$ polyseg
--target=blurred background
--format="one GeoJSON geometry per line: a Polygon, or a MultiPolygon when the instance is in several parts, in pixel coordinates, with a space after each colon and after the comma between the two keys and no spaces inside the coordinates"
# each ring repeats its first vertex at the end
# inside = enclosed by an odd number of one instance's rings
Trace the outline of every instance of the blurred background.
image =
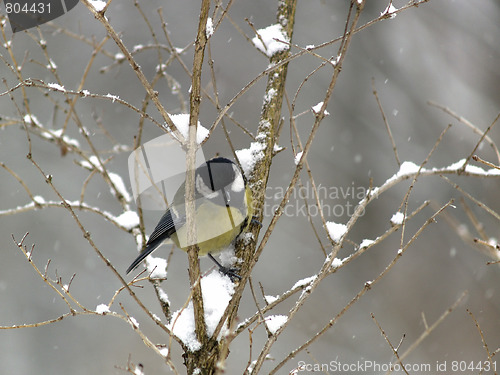
{"type": "MultiPolygon", "coordinates": [[[[390,125],[401,161],[423,162],[447,124],[453,124],[426,167],[444,167],[469,156],[480,137],[446,113],[427,103],[434,100],[485,130],[500,112],[500,30],[498,1],[433,0],[358,32],[354,37],[328,109],[330,116],[323,121],[308,157],[316,183],[325,189],[320,197],[327,220],[345,224],[371,181],[378,187],[399,170],[373,91],[374,84],[390,125]]],[[[458,238],[457,229],[441,216],[407,251],[396,266],[315,343],[279,371],[285,375],[301,362],[312,363],[371,361],[386,364],[396,360],[369,314],[373,313],[393,343],[405,350],[426,330],[422,314],[430,325],[467,290],[467,297],[405,361],[411,364],[463,361],[486,361],[487,357],[476,328],[466,309],[474,314],[492,351],[500,346],[500,266],[486,264],[491,259],[458,238]]],[[[89,309],[108,302],[120,284],[94,252],[64,208],[48,208],[11,215],[0,213],[0,326],[46,321],[68,312],[65,303],[40,279],[12,241],[29,232],[26,244],[36,244],[32,260],[42,269],[50,258],[49,276],[59,275],[66,284],[76,272],[70,291],[89,309]]],[[[119,374],[129,358],[144,365],[145,374],[170,373],[164,364],[123,321],[109,317],[81,316],[43,327],[0,331],[0,356],[4,373],[119,374]]],[[[100,42],[106,32],[82,4],[52,24],[9,36],[18,64],[23,64],[23,77],[55,82],[37,40],[43,39],[65,88],[76,90],[94,48],[67,32],[100,42]]],[[[402,238],[398,232],[325,280],[275,344],[263,373],[274,367],[286,355],[316,333],[395,257],[402,238]]],[[[296,195],[274,232],[253,274],[254,285],[261,283],[267,295],[278,295],[290,289],[297,280],[313,275],[323,264],[324,256],[303,210],[304,201],[296,195]]],[[[112,157],[107,169],[122,176],[130,193],[127,164],[140,116],[121,105],[100,99],[78,99],[77,113],[102,155],[112,157]]],[[[224,105],[267,66],[267,60],[226,19],[210,40],[220,103],[224,105]]],[[[10,118],[19,118],[15,105],[6,94],[0,98],[0,160],[17,173],[33,193],[49,201],[59,200],[26,157],[28,150],[25,130],[19,125],[5,125],[10,118]]],[[[349,1],[311,0],[298,4],[293,42],[302,47],[321,44],[343,34],[349,1]]],[[[83,87],[93,93],[114,94],[139,108],[146,94],[129,65],[112,59],[119,49],[109,40],[104,47],[108,54],[98,54],[83,87]]],[[[155,48],[143,48],[154,42],[150,30],[132,1],[114,1],[105,14],[136,59],[150,80],[159,62],[155,48]]],[[[67,200],[78,200],[89,172],[74,163],[82,159],[72,153],[62,156],[60,148],[32,134],[32,154],[67,200]]],[[[161,44],[166,44],[157,10],[160,6],[174,47],[184,48],[194,41],[200,6],[198,1],[177,2],[152,0],[140,5],[161,44]]],[[[133,237],[91,213],[77,213],[101,251],[122,274],[138,252],[133,237]]],[[[347,238],[354,243],[375,238],[390,228],[390,217],[399,209],[410,182],[396,186],[372,203],[347,238]]],[[[420,177],[410,197],[409,212],[430,199],[438,208],[454,197],[456,208],[446,210],[462,232],[478,237],[460,202],[461,194],[438,176],[420,177]]],[[[292,176],[294,167],[289,128],[289,112],[285,109],[282,135],[279,144],[287,148],[273,159],[264,229],[292,176]]],[[[254,35],[245,18],[258,29],[275,23],[276,1],[235,1],[229,12],[230,19],[250,37],[254,35]]],[[[64,101],[64,95],[31,88],[27,92],[32,113],[48,128],[60,130],[67,114],[55,107],[64,101]]],[[[164,287],[175,311],[183,305],[189,292],[186,254],[175,250],[164,287]]],[[[260,80],[232,108],[230,114],[249,131],[256,133],[266,81],[260,80]]],[[[180,83],[176,92],[164,80],[155,87],[170,114],[183,111],[177,90],[187,99],[191,80],[177,61],[168,66],[167,73],[180,83]]],[[[326,67],[311,77],[297,95],[294,116],[322,101],[333,71],[326,67]]],[[[451,176],[452,181],[499,213],[499,180],[451,176]]],[[[255,358],[266,335],[262,326],[253,333],[253,353],[249,353],[248,334],[239,335],[230,352],[227,374],[241,374],[249,358],[255,358]]],[[[31,202],[23,187],[6,171],[0,168],[0,212],[31,202]]],[[[84,201],[118,216],[122,211],[99,176],[89,179],[84,201]]],[[[322,63],[316,57],[305,55],[290,62],[286,93],[291,101],[305,77],[322,63]]],[[[117,298],[156,344],[169,341],[126,294],[117,298]]],[[[466,202],[490,238],[498,238],[500,222],[471,202],[466,202]]],[[[220,125],[204,148],[205,156],[231,155],[220,125]]],[[[12,62],[5,48],[0,46],[2,91],[19,83],[6,64],[12,62]]],[[[389,4],[379,0],[367,2],[359,25],[377,18],[389,4]]],[[[435,210],[429,206],[406,227],[405,243],[435,210]]],[[[151,285],[136,291],[154,313],[162,315],[151,285]]],[[[235,148],[247,148],[252,140],[226,120],[235,148]]],[[[304,143],[315,117],[309,111],[295,119],[304,143]]],[[[213,105],[204,98],[200,122],[209,128],[218,114],[213,105]]],[[[241,322],[256,310],[248,290],[239,311],[241,322]]],[[[156,125],[146,121],[143,142],[164,134],[156,125]]],[[[145,211],[146,231],[150,234],[162,212],[145,211]]],[[[67,134],[77,140],[85,151],[90,149],[71,120],[67,134]]],[[[497,162],[490,146],[484,142],[476,152],[481,158],[497,162]]],[[[338,43],[316,51],[326,59],[337,54],[338,43]]],[[[184,373],[180,349],[174,343],[172,356],[180,372],[184,373]]],[[[204,88],[213,93],[207,63],[203,76],[204,88]]],[[[338,256],[342,259],[356,250],[348,241],[338,256]]],[[[286,314],[294,301],[293,297],[273,313],[286,314]]],[[[488,135],[499,145],[500,129],[496,125],[488,135]]],[[[314,197],[303,173],[304,191],[311,202],[314,197]]],[[[183,54],[183,60],[191,67],[192,47],[183,54]]],[[[19,108],[24,107],[18,89],[13,95],[19,108]]],[[[313,213],[313,221],[322,234],[321,219],[313,213]]],[[[212,267],[209,260],[201,259],[203,271],[212,267]]],[[[324,233],[319,237],[328,252],[330,248],[324,233]]],[[[152,106],[147,110],[155,119],[161,118],[152,106]]],[[[167,246],[155,254],[167,256],[167,246]]],[[[394,0],[398,9],[406,3],[394,0]]]]}

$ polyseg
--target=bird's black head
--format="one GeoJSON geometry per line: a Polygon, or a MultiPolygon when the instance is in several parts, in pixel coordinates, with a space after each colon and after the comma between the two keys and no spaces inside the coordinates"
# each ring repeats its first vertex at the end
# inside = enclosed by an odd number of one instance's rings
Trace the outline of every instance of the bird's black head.
{"type": "Polygon", "coordinates": [[[240,170],[234,162],[224,157],[218,157],[209,160],[196,170],[196,188],[197,192],[208,198],[217,193],[222,189],[233,192],[243,192],[245,185],[244,178],[240,170]]]}

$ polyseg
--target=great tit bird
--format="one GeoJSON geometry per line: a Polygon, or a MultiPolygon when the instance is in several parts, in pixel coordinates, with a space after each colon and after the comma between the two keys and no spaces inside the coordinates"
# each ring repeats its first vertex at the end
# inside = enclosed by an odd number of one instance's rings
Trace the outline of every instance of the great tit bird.
{"type": "MultiPolygon", "coordinates": [[[[252,218],[252,197],[244,175],[238,166],[228,158],[218,157],[207,161],[195,170],[195,184],[194,189],[196,238],[200,256],[208,255],[218,266],[222,273],[226,274],[233,278],[240,278],[233,270],[222,266],[211,254],[219,252],[230,245],[235,239],[248,225],[252,218]]],[[[145,248],[132,263],[127,270],[127,274],[132,270],[167,239],[171,239],[180,249],[187,251],[188,246],[193,244],[187,242],[187,233],[185,203],[185,181],[175,193],[174,199],[150,236],[145,248]]]]}

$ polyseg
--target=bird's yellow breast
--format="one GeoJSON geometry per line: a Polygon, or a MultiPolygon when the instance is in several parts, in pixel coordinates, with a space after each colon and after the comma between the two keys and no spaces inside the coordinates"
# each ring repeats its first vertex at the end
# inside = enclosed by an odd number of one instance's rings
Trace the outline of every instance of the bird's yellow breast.
{"type": "MultiPolygon", "coordinates": [[[[210,253],[215,253],[220,251],[229,246],[234,239],[239,235],[247,221],[240,209],[233,207],[218,206],[210,202],[203,202],[200,206],[196,208],[196,242],[199,248],[199,255],[204,256],[210,253]]],[[[182,226],[170,237],[181,250],[187,251],[188,246],[193,244],[187,243],[187,230],[186,226],[182,226]]]]}

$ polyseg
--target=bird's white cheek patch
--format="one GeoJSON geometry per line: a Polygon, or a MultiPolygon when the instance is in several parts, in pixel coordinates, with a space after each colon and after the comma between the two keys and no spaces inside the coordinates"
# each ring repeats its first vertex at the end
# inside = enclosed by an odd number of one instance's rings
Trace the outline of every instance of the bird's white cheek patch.
{"type": "Polygon", "coordinates": [[[201,193],[203,196],[209,199],[213,199],[217,197],[220,193],[218,191],[214,191],[207,186],[204,182],[202,177],[198,175],[197,177],[196,175],[196,188],[197,192],[201,193]]]}
{"type": "Polygon", "coordinates": [[[233,166],[233,168],[235,172],[235,179],[231,185],[231,190],[235,192],[241,192],[244,188],[245,186],[243,177],[241,173],[236,166],[233,166]]]}

